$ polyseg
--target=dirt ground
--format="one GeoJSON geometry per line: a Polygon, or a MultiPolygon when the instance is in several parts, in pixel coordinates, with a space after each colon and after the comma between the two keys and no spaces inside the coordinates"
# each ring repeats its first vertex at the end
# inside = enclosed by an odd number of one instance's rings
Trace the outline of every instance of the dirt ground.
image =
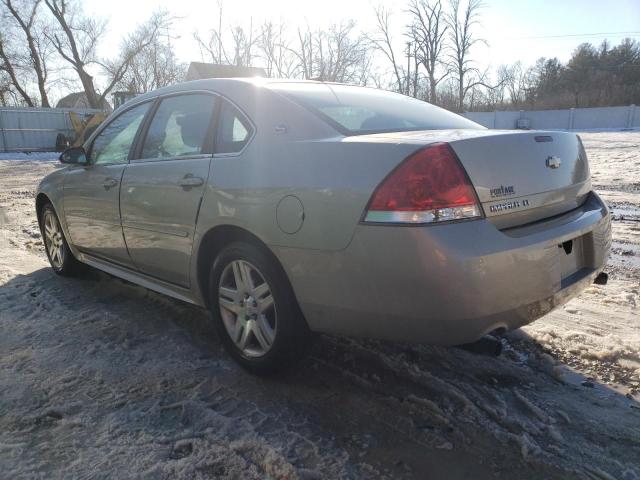
{"type": "Polygon", "coordinates": [[[609,266],[610,280],[607,286],[593,286],[559,310],[502,339],[504,352],[500,357],[481,356],[459,349],[409,345],[320,336],[305,361],[285,375],[269,379],[252,378],[226,356],[205,312],[93,270],[77,280],[55,277],[46,262],[34,212],[34,191],[39,180],[59,164],[25,155],[0,160],[0,478],[272,478],[276,479],[373,478],[639,479],[640,469],[640,132],[582,133],[591,163],[594,186],[612,208],[614,241],[609,266]]]}

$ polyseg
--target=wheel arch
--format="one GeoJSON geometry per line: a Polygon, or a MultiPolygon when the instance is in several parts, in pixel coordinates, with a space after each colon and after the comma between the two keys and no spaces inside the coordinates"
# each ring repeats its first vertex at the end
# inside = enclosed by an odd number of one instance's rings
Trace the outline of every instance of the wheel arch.
{"type": "MultiPolygon", "coordinates": [[[[47,203],[53,205],[53,203],[49,197],[45,193],[41,192],[37,194],[36,199],[36,211],[38,222],[40,223],[42,211],[43,208],[47,203]]],[[[55,206],[54,209],[55,211],[55,206]]]]}
{"type": "Polygon", "coordinates": [[[236,241],[244,241],[256,246],[262,250],[272,259],[274,263],[282,272],[290,287],[292,286],[287,274],[280,261],[271,249],[260,238],[244,228],[233,225],[218,225],[207,231],[203,236],[198,247],[197,258],[197,280],[202,299],[206,307],[209,308],[209,274],[212,265],[221,250],[230,244],[236,241]]]}

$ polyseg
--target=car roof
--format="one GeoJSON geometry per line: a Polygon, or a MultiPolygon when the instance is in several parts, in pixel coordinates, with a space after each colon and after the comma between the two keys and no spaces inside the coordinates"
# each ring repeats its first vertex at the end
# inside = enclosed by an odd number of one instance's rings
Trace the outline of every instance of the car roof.
{"type": "Polygon", "coordinates": [[[277,79],[261,77],[237,77],[235,78],[214,78],[193,80],[179,83],[165,87],[160,88],[135,97],[137,99],[144,99],[175,92],[194,90],[210,90],[223,91],[232,86],[244,85],[251,86],[261,86],[272,83],[290,83],[319,84],[330,83],[313,80],[287,79],[277,79]]]}
{"type": "Polygon", "coordinates": [[[213,78],[193,80],[179,83],[151,91],[137,96],[126,102],[115,111],[117,112],[136,104],[161,96],[185,91],[204,90],[210,90],[220,93],[224,95],[233,92],[237,93],[239,88],[253,88],[276,83],[283,84],[336,85],[347,85],[336,82],[325,82],[316,80],[286,79],[259,77],[237,77],[235,78],[213,78]]]}

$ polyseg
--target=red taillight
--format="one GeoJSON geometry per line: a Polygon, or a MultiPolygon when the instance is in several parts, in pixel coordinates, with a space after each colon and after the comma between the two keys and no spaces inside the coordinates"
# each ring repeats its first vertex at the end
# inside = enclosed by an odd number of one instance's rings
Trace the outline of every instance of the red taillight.
{"type": "Polygon", "coordinates": [[[377,188],[368,205],[365,222],[422,223],[479,217],[481,212],[476,194],[465,172],[451,147],[446,143],[437,143],[420,150],[411,155],[386,178],[377,188]]]}

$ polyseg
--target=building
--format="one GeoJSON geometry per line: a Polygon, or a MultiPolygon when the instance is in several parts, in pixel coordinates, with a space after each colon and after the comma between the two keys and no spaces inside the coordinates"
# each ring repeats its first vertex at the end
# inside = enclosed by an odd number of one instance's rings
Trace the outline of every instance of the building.
{"type": "Polygon", "coordinates": [[[249,77],[254,77],[258,76],[262,77],[266,77],[266,73],[263,68],[255,67],[251,67],[215,64],[198,62],[191,62],[186,75],[186,81],[210,78],[226,78],[249,77]]]}
{"type": "MultiPolygon", "coordinates": [[[[68,95],[59,100],[56,105],[56,108],[83,109],[91,108],[85,93],[83,92],[76,92],[68,95]]],[[[110,104],[104,99],[102,109],[110,112],[112,109],[110,104]]]]}

